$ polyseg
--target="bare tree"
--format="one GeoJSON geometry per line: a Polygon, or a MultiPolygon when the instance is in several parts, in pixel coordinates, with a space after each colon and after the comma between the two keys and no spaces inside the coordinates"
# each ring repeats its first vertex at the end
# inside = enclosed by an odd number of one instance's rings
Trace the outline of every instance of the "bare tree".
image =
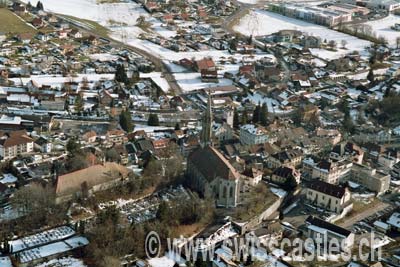
{"type": "Polygon", "coordinates": [[[346,49],[347,41],[343,39],[342,41],[341,39],[341,44],[343,49],[346,49]]]}

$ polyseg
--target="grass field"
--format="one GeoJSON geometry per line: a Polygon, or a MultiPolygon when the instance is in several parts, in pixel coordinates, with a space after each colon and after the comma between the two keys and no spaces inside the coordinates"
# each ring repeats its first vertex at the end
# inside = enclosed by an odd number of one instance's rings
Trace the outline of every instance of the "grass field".
{"type": "Polygon", "coordinates": [[[7,33],[17,34],[24,33],[32,33],[36,32],[36,30],[28,25],[19,18],[12,12],[9,10],[4,8],[0,8],[0,32],[7,33]]]}

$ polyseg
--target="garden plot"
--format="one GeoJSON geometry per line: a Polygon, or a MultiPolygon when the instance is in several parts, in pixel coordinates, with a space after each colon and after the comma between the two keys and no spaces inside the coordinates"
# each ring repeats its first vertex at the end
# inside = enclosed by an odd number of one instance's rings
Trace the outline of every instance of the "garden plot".
{"type": "Polygon", "coordinates": [[[190,199],[189,193],[181,186],[176,188],[163,190],[155,193],[151,195],[140,199],[132,200],[126,200],[120,199],[117,201],[112,201],[105,203],[99,204],[99,208],[102,209],[112,206],[116,206],[127,218],[130,223],[141,223],[155,218],[159,205],[163,201],[168,201],[181,198],[190,199]]]}
{"type": "Polygon", "coordinates": [[[251,35],[256,36],[268,35],[285,29],[302,31],[310,35],[321,37],[322,40],[333,41],[340,45],[343,40],[347,42],[346,49],[338,49],[338,51],[329,51],[321,49],[310,49],[313,54],[325,59],[331,59],[338,58],[352,51],[357,51],[361,54],[365,54],[365,48],[369,46],[370,42],[358,38],[353,36],[335,31],[322,26],[291,18],[275,13],[262,10],[252,11],[240,20],[239,24],[234,27],[234,30],[249,36],[251,35]]]}

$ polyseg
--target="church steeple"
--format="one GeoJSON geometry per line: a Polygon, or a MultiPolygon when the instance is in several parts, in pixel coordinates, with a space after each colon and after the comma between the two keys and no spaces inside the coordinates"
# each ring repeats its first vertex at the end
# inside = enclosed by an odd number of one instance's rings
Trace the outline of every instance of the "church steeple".
{"type": "Polygon", "coordinates": [[[204,115],[203,116],[202,123],[201,138],[200,136],[201,145],[202,147],[206,147],[207,145],[211,145],[212,131],[212,123],[213,119],[212,110],[212,105],[211,92],[208,92],[208,98],[207,107],[204,115]]]}

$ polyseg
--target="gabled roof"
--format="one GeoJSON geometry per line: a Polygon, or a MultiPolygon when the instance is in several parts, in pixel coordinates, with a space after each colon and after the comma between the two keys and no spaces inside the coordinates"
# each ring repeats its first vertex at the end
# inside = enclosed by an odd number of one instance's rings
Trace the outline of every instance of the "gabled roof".
{"type": "Polygon", "coordinates": [[[33,139],[28,136],[26,132],[27,131],[13,131],[15,132],[3,133],[5,132],[0,132],[0,145],[1,145],[6,148],[28,143],[33,142],[33,139]]]}
{"type": "Polygon", "coordinates": [[[313,216],[309,216],[306,220],[306,224],[313,225],[330,231],[336,233],[345,237],[349,236],[351,233],[351,231],[328,222],[321,219],[313,216]]]}
{"type": "Polygon", "coordinates": [[[198,149],[191,154],[188,159],[198,170],[204,177],[210,181],[218,177],[229,180],[235,180],[240,178],[240,174],[218,150],[210,146],[206,146],[206,147],[198,149]]]}
{"type": "Polygon", "coordinates": [[[90,189],[95,186],[112,181],[118,179],[125,178],[129,175],[129,170],[123,166],[113,162],[108,162],[96,165],[80,170],[62,175],[57,178],[56,191],[57,196],[73,194],[82,190],[82,186],[85,182],[87,184],[87,188],[90,189]]]}
{"type": "Polygon", "coordinates": [[[320,181],[316,180],[318,181],[313,181],[309,186],[310,189],[329,195],[338,198],[342,198],[344,195],[346,191],[347,190],[343,187],[336,185],[324,182],[325,181],[320,181]]]}

